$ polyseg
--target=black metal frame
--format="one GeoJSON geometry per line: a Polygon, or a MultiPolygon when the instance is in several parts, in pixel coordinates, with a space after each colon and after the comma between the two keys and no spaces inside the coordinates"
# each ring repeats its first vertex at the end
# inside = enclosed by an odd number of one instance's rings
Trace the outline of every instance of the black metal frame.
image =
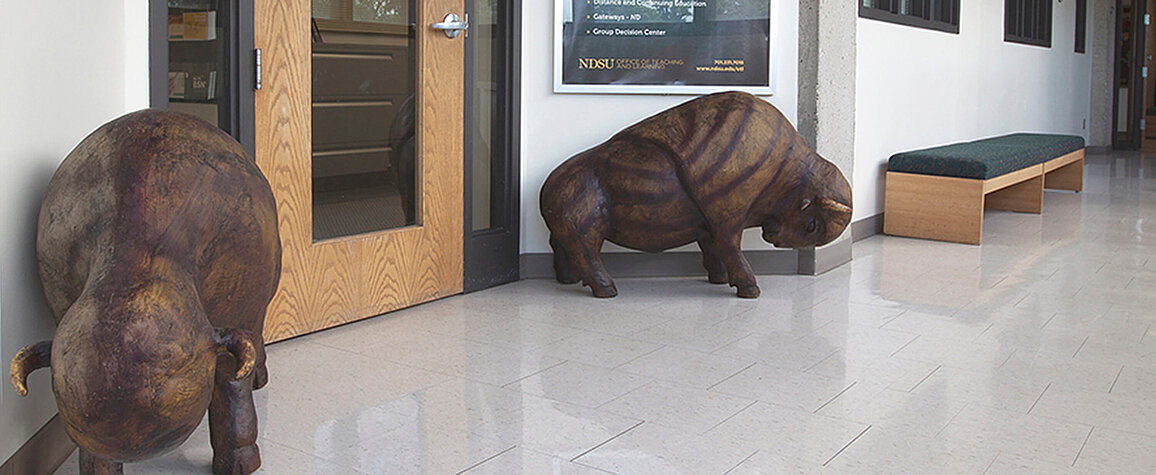
{"type": "MultiPolygon", "coordinates": [[[[242,0],[221,0],[229,7],[220,9],[219,22],[225,26],[228,33],[227,64],[229,73],[225,79],[227,92],[222,114],[223,128],[241,143],[251,156],[255,156],[255,120],[254,97],[255,76],[254,53],[254,19],[253,2],[242,0]]],[[[169,47],[168,34],[168,2],[164,0],[149,0],[149,61],[150,107],[165,108],[169,107],[168,94],[169,47]]]]}
{"type": "MultiPolygon", "coordinates": [[[[501,1],[499,7],[500,22],[505,26],[497,34],[502,45],[494,49],[506,56],[502,69],[503,83],[498,95],[501,101],[494,106],[504,112],[501,125],[507,132],[501,142],[494,145],[494,160],[491,169],[495,184],[501,185],[491,191],[491,195],[501,199],[491,199],[491,218],[499,226],[479,231],[473,231],[473,219],[470,201],[473,191],[471,154],[473,142],[469,121],[472,116],[472,77],[473,55],[469,53],[474,43],[467,37],[465,96],[464,162],[463,251],[464,278],[463,288],[466,293],[517,280],[519,276],[520,180],[519,161],[520,140],[519,133],[520,124],[519,103],[520,79],[518,73],[521,61],[520,33],[521,3],[501,1]]],[[[474,0],[467,0],[467,12],[473,11],[474,0]]]]}
{"type": "Polygon", "coordinates": [[[1116,0],[1116,25],[1114,41],[1114,73],[1112,81],[1113,87],[1113,118],[1110,126],[1113,150],[1140,150],[1143,132],[1140,127],[1144,112],[1143,92],[1136,93],[1137,85],[1143,85],[1142,68],[1145,53],[1147,28],[1143,20],[1146,9],[1139,9],[1133,14],[1132,35],[1134,39],[1132,51],[1128,52],[1122,51],[1120,37],[1124,25],[1123,4],[1122,0],[1116,0]],[[1131,84],[1133,84],[1131,98],[1134,114],[1129,118],[1131,133],[1126,140],[1122,140],[1116,126],[1116,120],[1119,116],[1120,108],[1127,104],[1121,104],[1119,98],[1119,79],[1122,74],[1120,66],[1120,60],[1124,54],[1132,54],[1131,84]]]}
{"type": "Polygon", "coordinates": [[[1010,42],[1050,48],[1052,40],[1053,20],[1053,0],[1005,0],[1005,42],[1010,42]]]}
{"type": "Polygon", "coordinates": [[[864,5],[864,0],[859,0],[859,16],[865,18],[955,34],[959,34],[960,12],[960,0],[913,0],[914,9],[911,13],[901,13],[899,0],[875,0],[873,6],[864,5]],[[944,20],[943,16],[949,17],[944,20]]]}
{"type": "Polygon", "coordinates": [[[1076,0],[1076,17],[1075,44],[1074,51],[1077,53],[1086,53],[1087,16],[1087,0],[1076,0]]]}

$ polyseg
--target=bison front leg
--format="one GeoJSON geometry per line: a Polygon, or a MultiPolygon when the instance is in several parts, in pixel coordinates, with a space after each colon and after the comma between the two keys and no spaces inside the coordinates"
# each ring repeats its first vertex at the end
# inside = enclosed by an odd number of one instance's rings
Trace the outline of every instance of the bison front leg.
{"type": "MultiPolygon", "coordinates": [[[[752,269],[741,250],[741,232],[723,233],[728,237],[716,239],[714,243],[712,252],[722,264],[725,269],[730,286],[737,288],[737,295],[742,298],[757,298],[761,293],[752,269]]],[[[704,260],[707,253],[704,251],[704,260]]]]}
{"type": "Polygon", "coordinates": [[[263,354],[263,348],[257,348],[261,343],[259,339],[250,340],[246,334],[238,330],[227,330],[221,332],[219,337],[223,346],[228,348],[230,354],[221,354],[218,358],[213,393],[209,409],[211,444],[213,448],[213,473],[250,474],[262,465],[256,440],[258,435],[256,412],[252,395],[258,371],[253,370],[258,363],[259,354],[263,354]]]}

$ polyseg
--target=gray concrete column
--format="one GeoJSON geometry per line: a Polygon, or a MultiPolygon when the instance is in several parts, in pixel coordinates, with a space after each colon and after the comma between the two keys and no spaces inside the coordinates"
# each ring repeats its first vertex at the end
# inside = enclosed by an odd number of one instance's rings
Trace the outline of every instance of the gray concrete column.
{"type": "MultiPolygon", "coordinates": [[[[798,128],[802,136],[821,155],[838,166],[849,182],[853,180],[855,138],[856,53],[858,2],[825,0],[799,0],[799,45],[798,128]]],[[[843,236],[827,246],[799,253],[799,273],[817,275],[851,260],[851,235],[849,226],[843,236]]]]}
{"type": "Polygon", "coordinates": [[[1088,52],[1091,56],[1092,69],[1091,78],[1091,101],[1088,125],[1089,146],[1097,148],[1110,148],[1112,143],[1112,134],[1114,123],[1112,114],[1115,89],[1114,73],[1116,16],[1116,0],[1092,0],[1088,6],[1088,52]]]}

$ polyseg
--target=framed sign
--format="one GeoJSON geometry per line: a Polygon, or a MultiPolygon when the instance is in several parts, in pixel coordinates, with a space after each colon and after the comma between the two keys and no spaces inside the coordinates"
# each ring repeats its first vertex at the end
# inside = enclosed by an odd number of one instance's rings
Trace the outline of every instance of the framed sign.
{"type": "Polygon", "coordinates": [[[554,51],[554,92],[561,93],[703,94],[723,90],[741,90],[755,94],[768,95],[773,93],[772,67],[773,33],[771,26],[773,0],[555,0],[554,51]]]}

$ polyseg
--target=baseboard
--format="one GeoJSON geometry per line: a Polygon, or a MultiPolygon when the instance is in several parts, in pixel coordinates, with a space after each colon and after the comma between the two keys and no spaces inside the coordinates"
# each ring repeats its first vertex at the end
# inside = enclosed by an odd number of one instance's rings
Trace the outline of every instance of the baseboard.
{"type": "Polygon", "coordinates": [[[1111,150],[1111,146],[1089,146],[1084,149],[1087,154],[1108,154],[1111,150]]]}
{"type": "Polygon", "coordinates": [[[851,226],[852,241],[857,242],[872,236],[883,233],[884,215],[882,212],[873,216],[868,217],[852,223],[851,226]]]}
{"type": "Polygon", "coordinates": [[[799,256],[797,273],[803,275],[821,275],[852,260],[852,240],[844,236],[831,243],[819,248],[799,251],[799,256]]]}
{"type": "Polygon", "coordinates": [[[51,474],[55,472],[65,460],[69,457],[76,446],[66,434],[64,424],[60,419],[59,415],[55,415],[15,453],[0,466],[0,475],[30,475],[51,474]]]}
{"type": "MultiPolygon", "coordinates": [[[[700,251],[688,252],[645,253],[625,252],[611,252],[602,254],[602,261],[609,274],[614,277],[665,277],[705,275],[700,251]]],[[[798,251],[787,249],[785,250],[755,250],[743,251],[755,274],[798,274],[798,251]]],[[[549,253],[530,253],[520,255],[520,264],[521,278],[554,278],[553,255],[549,253]]]]}

